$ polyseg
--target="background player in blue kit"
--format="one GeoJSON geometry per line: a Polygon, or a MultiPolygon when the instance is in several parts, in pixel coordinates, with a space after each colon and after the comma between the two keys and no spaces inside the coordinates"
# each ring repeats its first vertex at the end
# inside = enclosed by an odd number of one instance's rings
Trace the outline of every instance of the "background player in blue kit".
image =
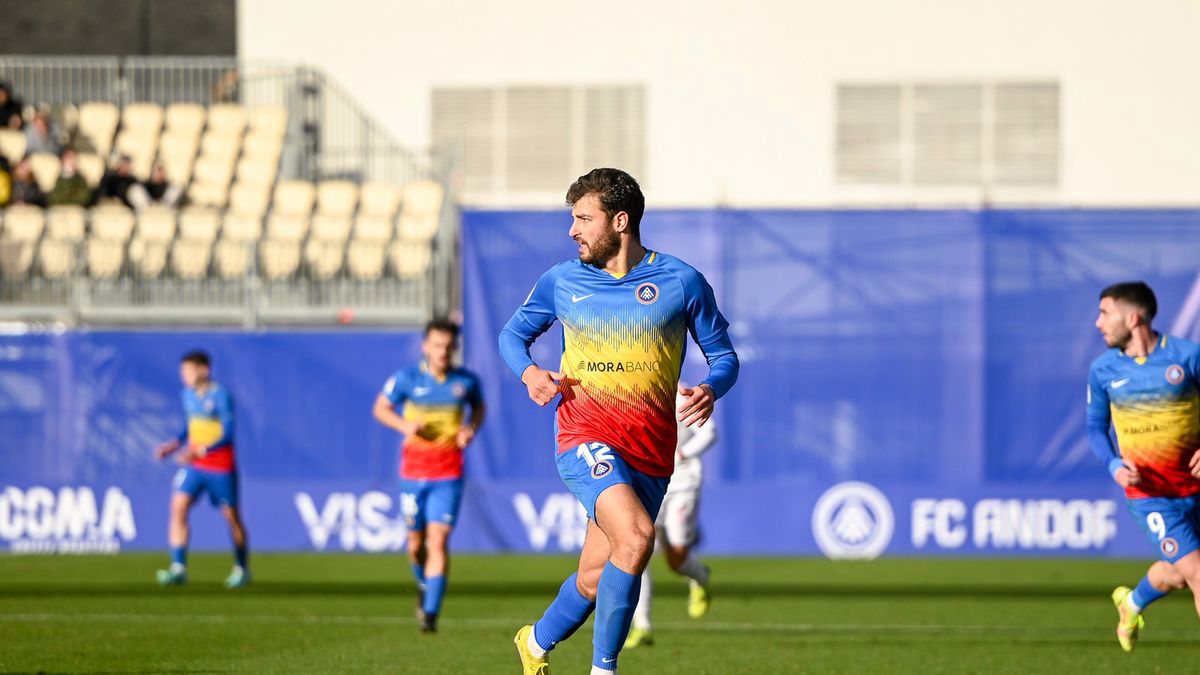
{"type": "Polygon", "coordinates": [[[453,322],[436,318],[426,326],[422,347],[424,357],[417,365],[395,372],[375,400],[373,415],[380,423],[401,433],[405,438],[400,462],[401,506],[408,530],[407,552],[418,589],[417,615],[423,633],[435,632],[448,577],[449,563],[447,544],[456,520],[463,489],[463,452],[483,423],[485,411],[478,378],[472,372],[451,365],[460,328],[453,322]],[[468,406],[471,411],[470,420],[464,423],[464,410],[468,406]]]}
{"type": "Polygon", "coordinates": [[[1113,591],[1112,599],[1120,614],[1116,634],[1123,650],[1132,651],[1144,621],[1140,613],[1149,605],[1172,590],[1190,586],[1200,614],[1200,449],[1200,347],[1193,342],[1154,331],[1151,325],[1157,311],[1157,301],[1151,287],[1140,281],[1115,284],[1101,291],[1097,327],[1110,349],[1095,360],[1090,368],[1088,390],[1088,437],[1092,449],[1126,493],[1129,511],[1145,532],[1161,557],[1134,589],[1122,586],[1113,591]],[[1114,447],[1108,430],[1115,429],[1119,449],[1114,447]]]}
{"type": "Polygon", "coordinates": [[[234,451],[234,410],[232,397],[226,388],[211,379],[211,362],[207,352],[196,350],[183,355],[180,365],[180,376],[185,388],[182,393],[186,422],[178,437],[160,445],[154,453],[160,460],[178,451],[177,460],[183,466],[175,476],[175,488],[170,507],[169,541],[171,549],[171,563],[168,569],[158,571],[157,578],[161,585],[181,585],[187,582],[186,560],[189,537],[188,513],[196,500],[207,493],[211,503],[219,508],[228,524],[234,546],[235,564],[225,583],[231,589],[249,584],[247,534],[238,509],[238,480],[234,451]]]}

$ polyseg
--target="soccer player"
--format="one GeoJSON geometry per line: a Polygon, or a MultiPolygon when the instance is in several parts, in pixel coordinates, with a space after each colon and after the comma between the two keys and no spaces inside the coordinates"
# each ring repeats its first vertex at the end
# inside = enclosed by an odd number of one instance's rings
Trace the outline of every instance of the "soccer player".
{"type": "Polygon", "coordinates": [[[422,344],[423,359],[416,365],[396,372],[386,382],[374,405],[373,413],[376,421],[404,435],[400,461],[401,507],[408,529],[407,552],[418,591],[417,616],[422,633],[434,633],[446,588],[449,565],[447,543],[455,523],[463,492],[463,452],[483,423],[485,412],[478,378],[466,369],[454,367],[451,362],[460,328],[448,320],[436,319],[427,323],[422,344]],[[469,406],[471,411],[470,421],[464,424],[464,409],[469,406]]]}
{"type": "MultiPolygon", "coordinates": [[[[695,429],[679,424],[674,470],[656,522],[657,540],[663,548],[668,564],[672,570],[688,579],[689,587],[687,610],[691,618],[702,618],[707,612],[710,604],[709,579],[710,571],[691,551],[698,538],[697,528],[699,494],[703,479],[703,465],[699,457],[716,442],[716,424],[711,419],[706,425],[695,429]]],[[[650,613],[652,584],[648,565],[642,575],[640,595],[633,618],[633,623],[624,647],[629,648],[653,644],[650,613]]],[[[687,399],[678,395],[676,403],[679,408],[687,404],[687,399]]]]}
{"type": "Polygon", "coordinates": [[[1087,425],[1089,442],[1095,454],[1104,462],[1114,481],[1125,489],[1129,510],[1161,556],[1135,588],[1117,587],[1111,595],[1119,615],[1116,631],[1119,643],[1126,652],[1132,651],[1144,622],[1142,613],[1148,605],[1171,591],[1190,586],[1200,614],[1200,505],[1197,501],[1200,490],[1200,356],[1200,345],[1155,331],[1151,324],[1158,308],[1154,292],[1143,281],[1113,284],[1101,292],[1096,326],[1110,349],[1092,363],[1089,375],[1087,425]],[[1110,423],[1115,430],[1119,450],[1114,448],[1109,432],[1110,423]]]}
{"type": "Polygon", "coordinates": [[[211,360],[206,352],[196,350],[183,355],[180,365],[180,376],[184,385],[182,400],[186,418],[185,427],[177,437],[160,445],[154,453],[161,460],[174,453],[182,467],[175,476],[175,488],[170,507],[169,541],[171,549],[171,563],[168,569],[157,571],[157,580],[162,585],[181,585],[187,582],[186,560],[189,537],[188,513],[194,502],[206,493],[213,506],[218,507],[228,524],[234,547],[235,564],[225,583],[227,588],[239,588],[249,583],[247,536],[238,508],[238,480],[234,452],[234,413],[233,400],[227,389],[211,379],[211,360]]]}
{"type": "Polygon", "coordinates": [[[556,464],[561,478],[585,508],[589,521],[577,572],[568,577],[539,621],[520,629],[514,639],[525,673],[549,673],[548,651],[567,638],[595,611],[592,673],[614,672],[637,602],[642,573],[653,550],[655,520],[673,470],[677,420],[687,426],[702,425],[711,417],[715,403],[735,382],[739,364],[711,288],[701,274],[679,259],[644,247],[639,234],[645,199],[634,177],[618,169],[596,169],[574,181],[566,195],[574,219],[567,234],[577,242],[579,258],[560,263],[544,273],[499,335],[499,351],[535,403],[543,407],[560,395],[556,413],[556,464]],[[563,325],[563,352],[559,370],[545,370],[532,361],[528,347],[558,319],[563,325]],[[695,387],[677,387],[688,332],[706,356],[710,375],[695,387]],[[676,389],[687,400],[676,414],[676,389]]]}

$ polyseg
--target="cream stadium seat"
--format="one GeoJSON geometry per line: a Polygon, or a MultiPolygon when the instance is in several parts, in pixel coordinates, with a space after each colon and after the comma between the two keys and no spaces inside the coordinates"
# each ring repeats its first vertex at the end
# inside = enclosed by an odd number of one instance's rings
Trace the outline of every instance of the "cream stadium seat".
{"type": "Polygon", "coordinates": [[[273,212],[277,214],[307,217],[312,212],[315,195],[315,190],[313,184],[306,181],[282,181],[275,186],[273,202],[273,212]]]}
{"type": "Polygon", "coordinates": [[[317,213],[336,216],[350,216],[356,211],[359,194],[358,186],[352,182],[336,180],[338,181],[323,181],[317,187],[316,197],[317,213]]]}
{"type": "Polygon", "coordinates": [[[89,275],[96,279],[111,279],[119,276],[124,260],[124,254],[125,248],[123,243],[106,239],[93,237],[86,242],[86,257],[89,275]]]}
{"type": "Polygon", "coordinates": [[[444,192],[442,185],[433,181],[418,181],[405,186],[403,200],[397,226],[398,236],[403,239],[424,240],[431,239],[436,232],[439,224],[444,192]]]}
{"type": "Polygon", "coordinates": [[[300,216],[274,213],[267,219],[266,230],[267,237],[279,241],[290,241],[297,242],[301,241],[306,237],[310,223],[306,217],[300,216]]]}
{"type": "Polygon", "coordinates": [[[202,207],[187,207],[180,211],[178,220],[179,237],[192,240],[210,242],[216,239],[217,233],[220,228],[221,218],[219,211],[202,207]]]}
{"type": "Polygon", "coordinates": [[[350,275],[355,279],[363,281],[371,281],[378,280],[382,276],[385,263],[385,247],[376,242],[355,240],[350,243],[347,252],[347,265],[350,275]]]}
{"type": "Polygon", "coordinates": [[[171,245],[169,241],[151,241],[143,239],[136,239],[130,243],[129,252],[129,260],[137,275],[142,278],[153,279],[160,277],[163,273],[166,267],[169,252],[171,245]]]}
{"type": "Polygon", "coordinates": [[[174,238],[176,229],[176,215],[174,210],[168,207],[158,206],[149,206],[137,215],[137,227],[135,235],[136,239],[153,242],[168,242],[174,238]]]}
{"type": "Polygon", "coordinates": [[[40,207],[27,205],[14,205],[5,210],[3,214],[3,239],[12,241],[35,242],[41,237],[44,227],[45,216],[43,211],[40,207]]]}
{"type": "Polygon", "coordinates": [[[51,239],[62,242],[78,243],[84,239],[86,228],[86,212],[83,207],[72,205],[61,205],[48,208],[46,212],[46,222],[47,236],[51,239]]]}
{"type": "Polygon", "coordinates": [[[351,226],[351,220],[345,216],[319,214],[313,217],[311,224],[311,238],[328,242],[336,242],[343,245],[350,236],[351,226]]]}
{"type": "Polygon", "coordinates": [[[200,154],[202,158],[208,158],[225,161],[232,167],[236,161],[241,149],[241,140],[240,136],[223,132],[208,131],[201,139],[200,148],[200,154]]]}
{"type": "Polygon", "coordinates": [[[224,279],[231,280],[243,278],[248,275],[253,258],[253,246],[250,242],[230,239],[223,239],[217,242],[214,255],[217,274],[224,279]]]}
{"type": "Polygon", "coordinates": [[[187,189],[187,198],[195,206],[220,209],[225,207],[229,193],[228,187],[201,182],[194,181],[187,189]]]}
{"type": "Polygon", "coordinates": [[[193,181],[188,190],[188,195],[194,204],[222,208],[227,204],[229,197],[229,183],[232,178],[233,168],[232,160],[201,156],[196,162],[193,169],[193,181]]]}
{"type": "Polygon", "coordinates": [[[198,137],[185,135],[179,132],[169,131],[161,137],[159,147],[159,161],[163,164],[169,178],[173,183],[184,185],[191,181],[192,170],[196,157],[198,145],[198,137]]]}
{"type": "Polygon", "coordinates": [[[327,280],[335,276],[341,270],[344,257],[345,247],[344,241],[322,240],[312,239],[305,246],[305,259],[312,277],[319,280],[327,280]]]}
{"type": "Polygon", "coordinates": [[[431,250],[428,241],[419,241],[401,240],[393,243],[389,248],[389,256],[391,260],[392,268],[397,277],[404,279],[416,278],[424,274],[428,267],[431,259],[431,250]]]}
{"type": "Polygon", "coordinates": [[[271,193],[269,185],[265,184],[240,182],[234,184],[230,191],[229,210],[234,213],[262,217],[268,209],[271,193]]]}
{"type": "Polygon", "coordinates": [[[4,128],[0,128],[0,155],[6,158],[10,166],[15,166],[25,155],[27,140],[25,136],[21,131],[4,128]]]}
{"type": "Polygon", "coordinates": [[[103,157],[107,156],[112,148],[113,139],[119,118],[119,112],[116,106],[110,103],[98,102],[89,102],[81,105],[79,109],[79,116],[78,131],[90,141],[97,155],[103,157]]]}
{"type": "Polygon", "coordinates": [[[222,235],[223,239],[245,242],[257,241],[262,235],[262,219],[258,216],[233,213],[225,214],[222,235]]]}
{"type": "Polygon", "coordinates": [[[393,232],[393,226],[390,218],[385,216],[360,215],[355,220],[353,228],[353,236],[355,240],[374,242],[381,244],[391,240],[393,232]]]}
{"type": "Polygon", "coordinates": [[[58,156],[50,153],[36,153],[29,156],[30,168],[40,189],[44,192],[48,193],[52,191],[61,172],[61,161],[58,156]]]}
{"type": "Polygon", "coordinates": [[[138,130],[122,130],[116,138],[115,147],[117,154],[130,156],[133,174],[140,180],[144,181],[148,179],[158,150],[158,135],[138,130]]]}
{"type": "Polygon", "coordinates": [[[167,133],[190,137],[197,140],[206,122],[206,111],[204,107],[198,104],[190,103],[173,103],[166,110],[166,125],[167,133]]]}
{"type": "Polygon", "coordinates": [[[277,162],[282,152],[283,144],[283,138],[260,132],[252,131],[245,136],[243,144],[243,156],[277,162]]]}
{"type": "Polygon", "coordinates": [[[127,104],[121,114],[121,125],[123,130],[141,132],[157,137],[162,129],[164,117],[163,108],[157,104],[146,102],[127,104]]]}
{"type": "Polygon", "coordinates": [[[100,155],[93,153],[80,153],[78,156],[77,169],[80,175],[83,176],[88,185],[93,189],[97,187],[105,171],[105,163],[100,155]]]}
{"type": "Polygon", "coordinates": [[[381,182],[368,182],[361,187],[360,198],[360,213],[365,215],[382,216],[390,219],[395,216],[401,200],[402,188],[396,184],[381,182]]]}
{"type": "Polygon", "coordinates": [[[269,199],[269,187],[274,183],[276,175],[278,162],[274,160],[249,156],[244,156],[238,161],[235,173],[236,181],[246,183],[252,183],[267,186],[269,199]]]}
{"type": "Polygon", "coordinates": [[[210,132],[214,131],[236,135],[241,135],[245,129],[248,115],[245,107],[235,104],[217,104],[209,107],[207,125],[210,132]]]}
{"type": "Polygon", "coordinates": [[[286,107],[279,105],[259,105],[251,108],[249,112],[249,127],[251,132],[273,136],[282,139],[286,133],[288,117],[286,107]]]}
{"type": "Polygon", "coordinates": [[[192,280],[203,278],[207,275],[212,245],[210,241],[200,241],[185,239],[177,239],[171,247],[170,259],[172,271],[181,279],[192,280]]]}
{"type": "Polygon", "coordinates": [[[126,207],[117,205],[103,205],[91,210],[91,226],[92,238],[123,244],[128,241],[133,230],[135,221],[133,211],[126,207]]]}
{"type": "Polygon", "coordinates": [[[295,241],[282,241],[270,239],[265,239],[260,247],[260,269],[263,277],[272,281],[288,279],[295,275],[300,263],[300,244],[295,241]]]}
{"type": "Polygon", "coordinates": [[[34,255],[34,243],[27,241],[0,239],[0,276],[7,279],[17,279],[26,277],[32,266],[34,255]]]}
{"type": "Polygon", "coordinates": [[[74,271],[76,259],[76,244],[66,241],[51,239],[46,239],[41,243],[40,250],[38,255],[42,276],[48,279],[61,279],[71,276],[74,271]]]}

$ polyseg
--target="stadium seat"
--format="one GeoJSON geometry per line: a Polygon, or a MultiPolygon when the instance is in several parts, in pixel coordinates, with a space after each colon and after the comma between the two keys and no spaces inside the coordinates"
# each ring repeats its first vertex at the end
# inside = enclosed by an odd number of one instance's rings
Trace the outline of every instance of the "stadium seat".
{"type": "Polygon", "coordinates": [[[383,243],[388,241],[392,238],[393,230],[391,219],[385,216],[360,215],[355,220],[353,228],[353,235],[356,240],[378,243],[383,243]]]}
{"type": "Polygon", "coordinates": [[[97,155],[105,158],[112,148],[113,139],[119,117],[119,112],[116,106],[110,103],[100,102],[89,102],[81,105],[79,109],[79,117],[78,132],[89,140],[97,155]]]}
{"type": "Polygon", "coordinates": [[[220,227],[220,215],[218,211],[201,207],[190,207],[180,210],[178,220],[179,237],[192,240],[212,242],[215,238],[220,227]]]}
{"type": "Polygon", "coordinates": [[[123,244],[129,239],[134,227],[134,213],[126,207],[115,205],[106,205],[92,209],[91,214],[92,221],[91,226],[92,238],[112,242],[123,244]]]}
{"type": "Polygon", "coordinates": [[[200,149],[201,158],[208,158],[222,160],[233,166],[240,152],[241,146],[241,140],[239,136],[230,133],[209,131],[201,138],[200,149]]]}
{"type": "Polygon", "coordinates": [[[105,163],[100,155],[92,153],[80,153],[78,156],[78,164],[77,168],[80,175],[84,177],[89,186],[93,189],[97,187],[105,171],[105,163]]]}
{"type": "Polygon", "coordinates": [[[361,281],[372,281],[377,280],[382,276],[385,263],[385,247],[374,241],[353,240],[350,244],[347,251],[347,265],[350,275],[354,278],[361,281]]]}
{"type": "Polygon", "coordinates": [[[237,181],[245,183],[253,183],[268,186],[268,202],[270,197],[269,186],[275,182],[278,161],[260,157],[244,156],[238,161],[235,173],[237,181]]]}
{"type": "Polygon", "coordinates": [[[309,223],[307,217],[301,216],[274,213],[267,219],[266,230],[267,237],[279,241],[287,241],[298,242],[303,240],[307,234],[309,223]]]}
{"type": "Polygon", "coordinates": [[[351,181],[323,181],[317,187],[316,199],[317,205],[317,213],[336,216],[351,216],[356,210],[359,194],[358,186],[351,181]]]}
{"type": "Polygon", "coordinates": [[[41,237],[44,227],[44,213],[40,207],[25,205],[16,205],[8,208],[4,213],[4,220],[3,239],[12,241],[35,242],[41,237]]]}
{"type": "Polygon", "coordinates": [[[250,121],[249,125],[251,132],[268,135],[282,139],[286,135],[287,119],[287,111],[285,107],[278,105],[259,105],[251,108],[249,113],[250,121]]]}
{"type": "Polygon", "coordinates": [[[86,228],[86,212],[83,207],[71,205],[60,205],[49,208],[46,212],[46,226],[48,238],[58,241],[77,243],[84,239],[86,228]]]}
{"type": "Polygon", "coordinates": [[[32,265],[34,253],[34,244],[29,241],[2,239],[0,243],[0,276],[7,279],[17,279],[26,277],[32,265]]]}
{"type": "Polygon", "coordinates": [[[163,108],[157,104],[146,102],[127,104],[121,114],[121,128],[126,131],[133,131],[157,137],[162,129],[164,117],[163,108]]]}
{"type": "Polygon", "coordinates": [[[229,280],[244,278],[248,274],[252,260],[252,253],[253,245],[247,241],[223,239],[217,243],[215,250],[215,261],[217,273],[221,278],[229,280]]]}
{"type": "Polygon", "coordinates": [[[311,238],[327,242],[336,242],[343,245],[349,237],[351,228],[351,220],[345,216],[319,214],[313,217],[311,225],[311,238]]]}
{"type": "Polygon", "coordinates": [[[174,210],[168,207],[156,206],[151,206],[137,214],[137,222],[136,239],[152,242],[164,243],[174,239],[176,226],[176,215],[174,210]]]}
{"type": "Polygon", "coordinates": [[[179,132],[168,131],[161,137],[159,145],[159,161],[163,164],[169,178],[173,182],[184,186],[190,181],[198,147],[198,136],[189,136],[179,132]]]}
{"type": "Polygon", "coordinates": [[[312,278],[320,280],[327,280],[335,276],[341,270],[344,256],[345,246],[344,241],[322,240],[309,240],[305,248],[305,258],[312,278]]]}
{"type": "Polygon", "coordinates": [[[389,248],[389,254],[393,270],[397,277],[404,279],[411,279],[422,275],[429,266],[431,258],[431,249],[428,241],[419,241],[401,240],[393,243],[389,248]]]}
{"type": "Polygon", "coordinates": [[[143,239],[136,239],[131,242],[129,249],[129,258],[131,265],[139,277],[146,279],[154,279],[160,277],[165,270],[170,246],[169,241],[151,241],[143,239]]]}
{"type": "Polygon", "coordinates": [[[275,214],[302,216],[306,217],[311,214],[315,195],[314,185],[306,181],[284,181],[277,184],[274,191],[273,208],[275,214]]]}
{"type": "Polygon", "coordinates": [[[230,191],[229,210],[234,213],[253,216],[261,218],[268,209],[271,193],[269,184],[238,182],[233,185],[230,191]]]}
{"type": "Polygon", "coordinates": [[[251,242],[256,241],[261,237],[262,229],[262,220],[259,216],[231,213],[225,214],[222,234],[222,238],[242,242],[251,242]]]}
{"type": "Polygon", "coordinates": [[[115,148],[118,154],[130,156],[133,174],[140,180],[144,181],[148,179],[158,150],[158,135],[140,130],[122,130],[118,135],[115,142],[115,148]]]}
{"type": "Polygon", "coordinates": [[[433,181],[418,181],[405,186],[401,211],[397,224],[397,234],[401,239],[424,240],[431,239],[436,232],[439,224],[444,190],[441,185],[433,181]]]}
{"type": "Polygon", "coordinates": [[[4,128],[0,128],[0,155],[4,156],[12,167],[24,157],[27,140],[25,136],[21,131],[4,128]]]}
{"type": "Polygon", "coordinates": [[[241,136],[247,123],[247,111],[243,106],[235,104],[219,104],[209,107],[207,124],[210,132],[214,131],[241,136]]]}
{"type": "Polygon", "coordinates": [[[283,138],[260,132],[252,131],[245,136],[243,144],[243,156],[269,160],[276,163],[281,155],[283,144],[283,138]]]}
{"type": "Polygon", "coordinates": [[[285,280],[294,276],[299,267],[300,261],[300,244],[296,241],[283,241],[271,239],[265,239],[260,247],[260,269],[263,277],[271,281],[285,280]]]}
{"type": "Polygon", "coordinates": [[[76,244],[67,241],[51,239],[46,239],[41,244],[38,256],[42,276],[48,279],[60,279],[68,277],[74,272],[76,257],[76,244]]]}
{"type": "Polygon", "coordinates": [[[221,209],[225,207],[228,199],[229,191],[227,186],[195,181],[187,189],[187,198],[195,206],[221,209]]]}
{"type": "Polygon", "coordinates": [[[124,260],[124,243],[100,238],[91,238],[86,243],[86,257],[89,275],[96,279],[111,279],[119,276],[124,260]]]}
{"type": "Polygon", "coordinates": [[[382,216],[391,219],[396,213],[401,200],[402,190],[400,186],[391,183],[377,182],[368,182],[361,186],[360,197],[360,213],[373,216],[382,216]]]}
{"type": "Polygon", "coordinates": [[[165,116],[167,133],[190,137],[197,140],[205,124],[206,116],[206,111],[204,107],[198,104],[190,103],[174,103],[167,108],[165,116]]]}
{"type": "Polygon", "coordinates": [[[37,183],[42,191],[48,193],[53,190],[61,171],[61,161],[58,156],[50,153],[36,153],[29,156],[30,167],[37,183]]]}
{"type": "Polygon", "coordinates": [[[211,242],[186,239],[178,239],[172,245],[170,254],[171,268],[178,277],[188,280],[194,280],[206,277],[211,253],[211,242]]]}

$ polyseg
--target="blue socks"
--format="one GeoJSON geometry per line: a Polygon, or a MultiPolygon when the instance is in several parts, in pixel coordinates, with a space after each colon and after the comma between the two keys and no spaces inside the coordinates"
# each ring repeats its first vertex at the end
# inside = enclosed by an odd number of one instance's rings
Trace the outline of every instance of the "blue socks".
{"type": "Polygon", "coordinates": [[[235,564],[244,570],[248,569],[247,562],[248,564],[248,548],[244,546],[237,546],[234,551],[235,557],[235,564]]]}
{"type": "Polygon", "coordinates": [[[446,588],[447,578],[443,575],[431,576],[426,579],[423,607],[424,613],[435,615],[439,613],[446,588]]]}
{"type": "Polygon", "coordinates": [[[182,547],[171,547],[170,552],[171,563],[174,565],[186,566],[187,550],[187,546],[182,547]]]}
{"type": "Polygon", "coordinates": [[[414,563],[410,563],[413,575],[420,591],[424,591],[426,587],[426,581],[423,564],[414,563]]]}
{"type": "Polygon", "coordinates": [[[617,657],[627,637],[638,600],[641,582],[641,575],[628,573],[615,566],[609,561],[599,577],[593,645],[593,667],[607,670],[615,670],[617,657]]]}
{"type": "Polygon", "coordinates": [[[1150,604],[1167,594],[1156,589],[1151,585],[1147,575],[1139,583],[1130,596],[1131,601],[1136,605],[1143,610],[1150,604]]]}
{"type": "Polygon", "coordinates": [[[576,584],[577,574],[573,573],[563,583],[556,598],[546,610],[542,617],[534,625],[533,632],[536,643],[544,650],[549,651],[558,643],[570,637],[587,619],[597,605],[579,593],[576,584]]]}

